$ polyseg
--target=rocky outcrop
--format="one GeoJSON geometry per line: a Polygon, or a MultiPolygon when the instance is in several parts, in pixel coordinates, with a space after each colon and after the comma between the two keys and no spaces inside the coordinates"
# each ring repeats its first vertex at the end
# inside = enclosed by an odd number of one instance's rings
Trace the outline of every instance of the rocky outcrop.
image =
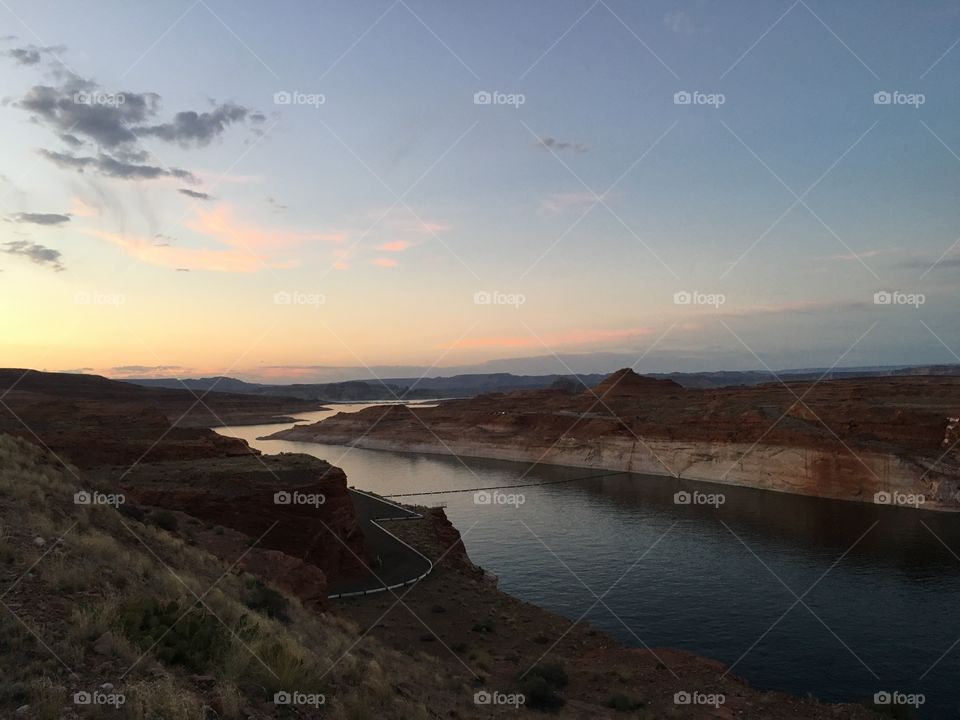
{"type": "Polygon", "coordinates": [[[347,488],[346,477],[342,470],[312,456],[292,454],[225,458],[202,462],[174,461],[143,464],[130,469],[107,469],[98,473],[98,480],[108,484],[118,480],[121,489],[142,504],[182,511],[208,522],[243,532],[257,547],[281,551],[291,557],[321,569],[329,582],[364,574],[367,570],[363,538],[347,488]]]}
{"type": "Polygon", "coordinates": [[[459,532],[447,517],[443,508],[430,508],[424,516],[428,519],[433,538],[438,546],[444,548],[440,562],[463,568],[475,568],[469,557],[459,532]]]}
{"type": "Polygon", "coordinates": [[[280,551],[272,550],[255,550],[243,556],[239,563],[238,567],[288,592],[296,597],[308,608],[319,610],[327,607],[328,585],[326,575],[320,568],[280,551]]]}
{"type": "Polygon", "coordinates": [[[448,454],[656,474],[849,500],[899,502],[900,496],[911,496],[904,504],[929,509],[960,510],[960,459],[957,452],[956,408],[960,407],[960,379],[941,377],[844,380],[712,390],[684,389],[669,381],[643,379],[630,370],[619,371],[592,390],[576,394],[546,391],[486,396],[442,403],[434,408],[377,407],[276,433],[276,438],[361,446],[373,449],[448,454]]]}
{"type": "MultiPolygon", "coordinates": [[[[0,412],[0,433],[7,432],[52,450],[58,457],[80,469],[85,481],[106,491],[120,491],[139,504],[168,509],[243,533],[257,548],[274,551],[275,580],[307,598],[324,593],[327,583],[367,572],[363,537],[342,470],[308,455],[262,456],[243,440],[222,436],[207,428],[183,427],[170,414],[188,412],[197,399],[188,391],[143,388],[96,377],[0,370],[0,391],[6,383],[10,392],[5,398],[11,412],[0,412]],[[288,493],[290,503],[275,502],[276,493],[288,493]],[[308,568],[297,578],[298,569],[305,564],[308,568]]],[[[235,411],[276,406],[278,398],[220,397],[210,394],[203,402],[235,411]]]]}

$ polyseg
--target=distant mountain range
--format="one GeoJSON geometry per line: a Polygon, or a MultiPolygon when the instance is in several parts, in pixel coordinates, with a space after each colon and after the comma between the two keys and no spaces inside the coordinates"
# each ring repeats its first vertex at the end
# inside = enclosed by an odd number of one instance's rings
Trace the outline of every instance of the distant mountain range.
{"type": "MultiPolygon", "coordinates": [[[[560,382],[575,382],[593,388],[606,377],[606,373],[527,375],[515,375],[511,373],[477,373],[427,378],[386,378],[376,381],[358,380],[328,383],[270,384],[252,383],[229,377],[191,378],[129,379],[125,382],[148,387],[210,391],[266,396],[280,396],[325,402],[357,402],[402,399],[415,400],[474,396],[489,393],[542,389],[560,382]]],[[[649,377],[670,379],[685,387],[700,388],[714,388],[734,386],[749,386],[781,380],[787,382],[840,378],[938,375],[960,375],[960,364],[951,365],[792,369],[774,373],[763,371],[730,371],[683,373],[649,373],[649,377]]]]}

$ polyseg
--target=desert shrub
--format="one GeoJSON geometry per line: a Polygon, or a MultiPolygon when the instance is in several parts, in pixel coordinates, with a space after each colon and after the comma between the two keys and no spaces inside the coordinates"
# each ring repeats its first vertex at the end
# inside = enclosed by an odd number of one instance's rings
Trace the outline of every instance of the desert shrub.
{"type": "Polygon", "coordinates": [[[125,517],[138,521],[143,521],[146,517],[146,512],[138,506],[127,503],[119,505],[117,509],[119,513],[125,517]]]}
{"type": "Polygon", "coordinates": [[[207,714],[203,705],[198,698],[168,678],[137,682],[125,686],[126,701],[123,707],[126,717],[135,720],[206,720],[207,714]]]}
{"type": "Polygon", "coordinates": [[[629,712],[644,707],[644,703],[622,693],[615,693],[610,696],[606,702],[606,707],[622,712],[629,712]]]}
{"type": "MultiPolygon", "coordinates": [[[[197,672],[206,671],[220,661],[230,644],[230,634],[220,621],[200,606],[185,609],[176,601],[162,603],[152,598],[135,600],[120,608],[119,624],[124,634],[132,641],[145,649],[152,648],[151,652],[162,662],[172,665],[180,665],[197,672]]],[[[240,637],[250,634],[249,628],[240,627],[237,633],[240,637]]]]}
{"type": "Polygon", "coordinates": [[[539,710],[556,711],[565,704],[564,698],[541,677],[528,675],[520,683],[520,689],[525,699],[525,707],[539,710]]]}
{"type": "Polygon", "coordinates": [[[67,693],[66,688],[53,682],[47,678],[42,678],[32,683],[30,689],[30,717],[36,720],[59,720],[62,715],[63,707],[66,701],[67,693]]]}
{"type": "Polygon", "coordinates": [[[569,682],[568,676],[558,661],[546,661],[534,665],[526,674],[527,677],[540,677],[544,679],[550,687],[561,689],[567,686],[569,682]]]}
{"type": "Polygon", "coordinates": [[[260,581],[259,579],[255,579],[248,586],[243,598],[244,603],[248,608],[268,617],[286,623],[290,623],[289,612],[289,602],[284,595],[260,581]]]}
{"type": "Polygon", "coordinates": [[[535,665],[519,678],[519,687],[525,698],[525,707],[549,711],[556,711],[566,703],[558,691],[567,686],[569,679],[559,662],[547,661],[535,665]]]}
{"type": "Polygon", "coordinates": [[[487,620],[479,622],[473,625],[470,631],[484,634],[492,634],[495,632],[494,627],[492,620],[487,620]]]}
{"type": "Polygon", "coordinates": [[[178,528],[179,524],[176,516],[171,512],[166,510],[162,510],[151,515],[151,521],[158,527],[169,532],[175,532],[178,528]]]}

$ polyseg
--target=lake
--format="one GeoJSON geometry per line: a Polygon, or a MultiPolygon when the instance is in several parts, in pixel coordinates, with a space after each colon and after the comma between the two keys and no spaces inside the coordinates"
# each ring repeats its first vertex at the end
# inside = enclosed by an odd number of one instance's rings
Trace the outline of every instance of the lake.
{"type": "MultiPolygon", "coordinates": [[[[503,486],[489,504],[477,504],[473,491],[402,498],[397,500],[429,505],[444,503],[474,562],[498,576],[503,591],[575,620],[581,617],[631,646],[683,648],[722,661],[754,686],[835,701],[859,702],[882,692],[925,695],[917,718],[960,718],[960,612],[960,516],[948,514],[828,500],[650,476],[627,474],[581,479],[600,471],[499,461],[376,451],[308,443],[256,440],[285,425],[219,428],[218,433],[244,438],[263,452],[304,452],[344,468],[350,485],[385,495],[503,486]],[[676,504],[677,492],[700,493],[692,504],[676,504]]],[[[369,406],[357,403],[301,416],[311,421],[369,406]]]]}

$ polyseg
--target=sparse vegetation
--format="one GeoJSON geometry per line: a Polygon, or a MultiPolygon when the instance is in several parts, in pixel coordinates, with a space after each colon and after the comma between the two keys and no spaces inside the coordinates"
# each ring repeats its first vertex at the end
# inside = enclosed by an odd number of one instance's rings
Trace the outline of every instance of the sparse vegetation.
{"type": "Polygon", "coordinates": [[[569,679],[563,667],[557,661],[544,661],[535,665],[519,678],[519,686],[526,699],[526,706],[531,708],[549,711],[556,711],[566,703],[559,691],[568,685],[569,679]]]}
{"type": "Polygon", "coordinates": [[[257,579],[253,579],[249,584],[244,595],[244,602],[247,607],[268,617],[285,623],[289,622],[289,602],[284,595],[257,579]]]}
{"type": "Polygon", "coordinates": [[[175,532],[178,528],[179,523],[177,517],[170,511],[163,510],[152,514],[150,518],[153,523],[162,529],[171,532],[175,532]]]}
{"type": "Polygon", "coordinates": [[[171,511],[138,512],[109,506],[75,505],[72,496],[85,485],[79,473],[65,470],[35,445],[0,435],[0,571],[8,565],[11,581],[38,563],[5,598],[22,622],[8,612],[0,615],[0,716],[13,717],[17,708],[27,705],[30,718],[60,720],[73,693],[115,683],[126,699],[120,717],[142,720],[205,720],[213,710],[218,718],[274,717],[273,694],[281,690],[323,694],[331,699],[321,714],[336,720],[351,718],[427,718],[426,697],[471,718],[470,695],[448,685],[437,662],[418,653],[414,659],[382,647],[343,618],[307,611],[299,601],[247,574],[227,572],[229,565],[176,535],[181,524],[171,511]],[[422,692],[398,694],[399,686],[422,688],[422,692]],[[42,630],[42,645],[26,626],[42,630]]]}
{"type": "Polygon", "coordinates": [[[623,693],[614,693],[608,699],[606,703],[606,707],[622,712],[628,712],[645,707],[644,703],[635,699],[630,696],[623,693]]]}

